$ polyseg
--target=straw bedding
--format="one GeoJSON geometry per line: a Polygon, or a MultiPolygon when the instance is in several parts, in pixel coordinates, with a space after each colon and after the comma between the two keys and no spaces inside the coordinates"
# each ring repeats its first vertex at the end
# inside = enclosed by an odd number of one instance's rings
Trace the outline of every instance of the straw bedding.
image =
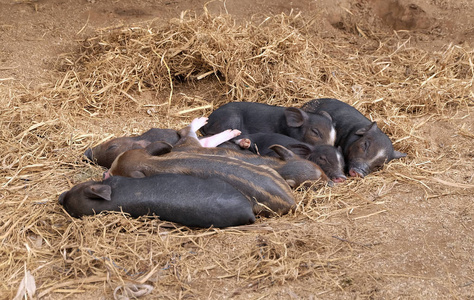
{"type": "MultiPolygon", "coordinates": [[[[350,237],[369,228],[354,225],[355,220],[375,218],[388,212],[383,203],[401,199],[408,195],[425,198],[454,195],[468,199],[474,185],[465,176],[472,168],[472,123],[455,132],[464,144],[437,146],[419,134],[419,129],[429,122],[468,115],[473,103],[474,51],[451,44],[433,53],[411,46],[410,37],[356,27],[360,36],[340,32],[329,38],[319,31],[318,22],[298,15],[258,16],[251,22],[237,23],[228,15],[211,16],[207,13],[201,16],[184,13],[161,28],[149,23],[111,32],[103,32],[83,42],[75,55],[65,59],[59,67],[58,79],[52,86],[36,90],[1,86],[1,197],[2,202],[0,230],[0,293],[2,299],[13,298],[28,270],[36,282],[36,296],[54,299],[64,297],[92,298],[101,295],[117,298],[128,287],[152,288],[151,298],[281,297],[342,297],[349,295],[364,297],[380,295],[363,254],[376,255],[379,236],[352,241],[350,237]],[[210,114],[213,109],[229,101],[252,101],[285,106],[298,106],[316,97],[334,97],[350,103],[379,125],[391,138],[397,150],[408,153],[409,158],[393,162],[364,179],[351,180],[332,188],[322,186],[294,191],[298,206],[295,212],[281,218],[259,219],[255,225],[224,229],[191,229],[149,218],[133,219],[119,213],[73,219],[57,203],[58,195],[77,183],[100,178],[103,169],[81,161],[84,150],[114,136],[139,134],[152,127],[182,128],[194,117],[210,114]],[[471,152],[466,157],[463,148],[471,152]],[[355,209],[360,215],[350,215],[355,209]]],[[[464,207],[466,220],[472,217],[472,202],[464,207]]],[[[466,296],[466,289],[453,289],[451,295],[466,296]]],[[[442,134],[453,134],[448,127],[442,134]]]]}

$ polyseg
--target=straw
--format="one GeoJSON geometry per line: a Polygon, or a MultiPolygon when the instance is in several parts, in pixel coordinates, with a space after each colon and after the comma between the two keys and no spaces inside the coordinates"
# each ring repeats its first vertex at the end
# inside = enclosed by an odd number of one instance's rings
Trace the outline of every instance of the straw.
{"type": "MultiPolygon", "coordinates": [[[[317,18],[310,19],[299,14],[254,17],[253,21],[237,22],[229,15],[200,15],[187,12],[160,28],[152,22],[114,29],[104,29],[81,43],[76,53],[64,59],[56,74],[57,82],[36,91],[17,86],[6,78],[0,83],[1,152],[0,161],[0,197],[2,204],[0,228],[0,296],[14,298],[27,269],[35,279],[37,297],[59,298],[74,295],[106,295],[107,299],[123,287],[152,285],[151,298],[201,298],[301,296],[329,298],[357,287],[360,297],[368,297],[374,285],[380,287],[377,271],[367,261],[379,255],[381,221],[397,213],[389,205],[416,195],[421,202],[441,199],[470,199],[459,212],[472,210],[472,117],[474,70],[472,49],[450,44],[432,52],[417,47],[408,33],[384,32],[364,22],[352,11],[344,22],[346,31],[334,31],[333,37],[317,29],[322,27],[317,18]],[[77,219],[70,217],[57,202],[60,193],[85,180],[100,180],[103,169],[83,161],[82,155],[86,149],[114,136],[137,135],[153,127],[180,129],[193,118],[207,114],[228,101],[250,101],[286,106],[298,106],[315,97],[335,97],[356,107],[390,136],[397,150],[408,153],[408,158],[392,162],[363,179],[351,179],[332,188],[319,186],[295,190],[297,208],[291,214],[271,219],[260,218],[254,225],[224,229],[193,229],[147,217],[133,219],[122,213],[105,214],[77,219]],[[284,286],[286,295],[279,294],[284,286]]],[[[413,276],[385,271],[387,277],[430,278],[434,276],[413,276]]],[[[450,286],[453,298],[465,296],[457,287],[450,286]]],[[[443,277],[435,285],[452,281],[443,277]]],[[[384,227],[387,232],[397,229],[384,227]]]]}

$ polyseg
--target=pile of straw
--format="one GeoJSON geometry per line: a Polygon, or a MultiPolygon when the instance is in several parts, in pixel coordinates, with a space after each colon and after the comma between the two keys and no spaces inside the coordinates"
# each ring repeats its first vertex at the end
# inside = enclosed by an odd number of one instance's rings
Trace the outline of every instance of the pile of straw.
{"type": "MultiPolygon", "coordinates": [[[[474,51],[450,44],[434,53],[411,46],[410,37],[403,39],[396,35],[355,37],[342,32],[331,38],[319,33],[314,20],[308,20],[299,15],[277,15],[238,25],[229,15],[212,16],[207,13],[199,17],[183,12],[181,18],[172,20],[164,27],[144,24],[109,33],[102,33],[83,42],[76,55],[65,59],[55,85],[37,91],[1,86],[1,193],[2,206],[0,229],[0,292],[1,298],[13,298],[25,274],[31,274],[35,280],[37,297],[56,297],[76,295],[118,294],[132,285],[143,288],[153,287],[152,296],[167,298],[199,297],[207,298],[254,295],[281,295],[278,288],[285,284],[287,294],[333,296],[356,283],[363,287],[367,276],[354,248],[370,250],[378,241],[354,243],[345,238],[350,230],[339,221],[355,209],[362,209],[369,216],[385,213],[380,205],[388,198],[396,196],[401,185],[406,190],[422,190],[427,195],[456,193],[464,196],[472,186],[433,176],[444,173],[448,165],[459,164],[462,158],[454,154],[444,158],[437,151],[425,152],[430,143],[414,131],[434,118],[448,118],[460,111],[468,111],[473,103],[474,51]],[[79,219],[71,218],[57,202],[58,194],[76,184],[89,179],[99,179],[103,170],[82,161],[81,156],[85,149],[114,136],[140,133],[152,127],[180,128],[196,116],[209,114],[212,109],[228,101],[252,101],[285,106],[298,106],[315,97],[335,97],[352,104],[381,127],[393,140],[396,149],[408,153],[410,158],[391,163],[382,170],[362,180],[352,180],[332,188],[295,190],[298,205],[295,212],[281,218],[258,220],[256,224],[239,228],[195,230],[149,218],[132,219],[122,214],[107,214],[79,219]],[[198,94],[199,90],[215,98],[207,99],[198,94]],[[329,218],[336,218],[336,223],[326,222],[329,218]]],[[[458,133],[472,141],[471,127],[458,133]]],[[[375,293],[368,288],[361,295],[375,293]]]]}

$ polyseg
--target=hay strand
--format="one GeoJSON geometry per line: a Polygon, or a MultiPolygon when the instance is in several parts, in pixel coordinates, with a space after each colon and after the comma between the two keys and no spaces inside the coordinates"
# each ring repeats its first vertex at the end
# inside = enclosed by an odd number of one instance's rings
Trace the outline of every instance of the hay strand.
{"type": "MultiPolygon", "coordinates": [[[[0,228],[1,254],[0,273],[2,298],[14,298],[28,269],[36,281],[36,298],[77,295],[86,298],[99,294],[109,298],[115,293],[135,289],[128,284],[152,286],[149,297],[175,298],[282,297],[290,295],[308,298],[318,295],[327,298],[397,298],[404,294],[387,284],[395,278],[421,280],[424,287],[442,286],[455,298],[464,298],[470,291],[450,284],[455,280],[464,280],[473,243],[468,231],[472,222],[472,204],[471,197],[473,164],[472,159],[473,49],[449,44],[436,51],[428,51],[413,45],[414,38],[403,32],[385,33],[360,21],[354,29],[358,37],[337,31],[330,38],[320,29],[319,18],[308,19],[301,14],[258,16],[248,22],[237,22],[229,15],[196,15],[186,12],[162,27],[152,23],[106,28],[81,43],[77,53],[63,59],[55,83],[36,91],[5,84],[13,78],[4,78],[0,86],[1,145],[0,178],[2,207],[0,228]],[[209,114],[212,110],[229,101],[252,101],[285,106],[298,106],[315,97],[335,97],[353,105],[389,135],[398,150],[408,153],[408,158],[391,162],[364,179],[351,179],[332,188],[318,185],[296,190],[297,207],[293,213],[273,219],[258,219],[254,225],[223,229],[193,229],[147,217],[133,219],[122,213],[102,214],[77,220],[70,217],[57,202],[60,193],[83,181],[100,178],[103,170],[81,160],[86,149],[114,137],[139,134],[153,127],[180,129],[195,117],[209,114]],[[429,266],[419,257],[450,257],[454,252],[458,260],[449,261],[449,272],[423,277],[396,260],[400,244],[426,239],[426,243],[404,248],[408,265],[429,266]],[[438,251],[438,247],[431,244],[447,228],[456,228],[443,237],[451,250],[416,255],[408,250],[438,251]],[[407,227],[401,220],[400,209],[411,221],[407,227]],[[402,207],[417,205],[419,216],[402,207]],[[451,240],[452,232],[459,232],[463,239],[451,240]],[[444,227],[423,227],[441,222],[444,227]]],[[[351,18],[357,18],[357,11],[351,7],[346,9],[351,18]]],[[[406,281],[395,281],[400,286],[406,286],[406,281]]]]}

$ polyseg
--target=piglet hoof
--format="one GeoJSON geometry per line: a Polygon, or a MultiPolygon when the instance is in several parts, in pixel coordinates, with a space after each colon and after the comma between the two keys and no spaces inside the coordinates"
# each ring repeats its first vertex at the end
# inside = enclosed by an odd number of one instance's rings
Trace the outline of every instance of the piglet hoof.
{"type": "Polygon", "coordinates": [[[206,117],[201,117],[193,120],[190,125],[191,126],[191,130],[192,132],[196,132],[198,130],[206,124],[207,124],[208,118],[206,117]]]}
{"type": "Polygon", "coordinates": [[[251,140],[247,138],[243,138],[238,141],[238,145],[243,149],[249,149],[251,145],[251,140]]]}
{"type": "Polygon", "coordinates": [[[231,137],[232,138],[239,136],[241,133],[241,131],[236,129],[232,129],[234,130],[230,130],[229,134],[231,137]]]}

